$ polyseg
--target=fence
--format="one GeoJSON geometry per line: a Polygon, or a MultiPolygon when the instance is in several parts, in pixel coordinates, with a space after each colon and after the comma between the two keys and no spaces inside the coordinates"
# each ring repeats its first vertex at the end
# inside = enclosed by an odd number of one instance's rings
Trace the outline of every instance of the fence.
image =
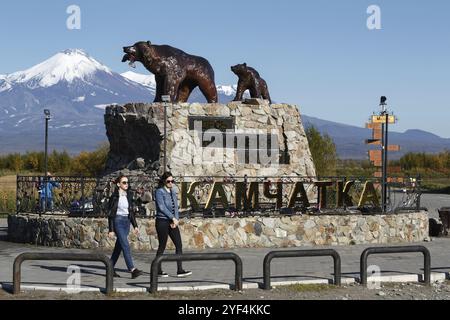
{"type": "MultiPolygon", "coordinates": [[[[194,176],[175,177],[180,201],[181,217],[209,217],[259,215],[291,215],[301,213],[315,214],[316,213],[327,214],[361,212],[380,213],[381,186],[378,179],[343,177],[278,177],[218,176],[214,177],[194,176]]],[[[102,178],[74,177],[52,177],[49,183],[55,184],[50,213],[97,217],[105,216],[107,200],[115,184],[102,178]]],[[[17,195],[16,204],[18,213],[41,213],[40,204],[40,191],[44,184],[43,177],[33,176],[17,176],[17,195]]],[[[402,210],[416,210],[420,208],[420,183],[411,186],[406,183],[390,183],[388,209],[390,213],[402,210]]],[[[154,217],[154,207],[147,205],[153,203],[153,196],[157,183],[154,177],[129,176],[138,208],[137,217],[154,217]]]]}
{"type": "MultiPolygon", "coordinates": [[[[15,258],[13,266],[13,293],[16,294],[20,293],[21,279],[21,267],[23,262],[29,260],[68,261],[93,261],[104,262],[106,269],[106,293],[110,295],[113,291],[113,279],[114,269],[111,260],[106,256],[102,254],[92,253],[30,253],[21,254],[15,258]]],[[[150,292],[155,294],[158,290],[158,272],[161,268],[162,262],[191,261],[196,261],[229,260],[233,261],[235,265],[235,277],[234,290],[239,291],[243,291],[243,265],[242,260],[237,254],[229,252],[221,253],[201,253],[171,254],[156,256],[152,262],[150,268],[150,292]]],[[[269,252],[265,257],[263,261],[263,289],[267,290],[271,290],[270,274],[271,276],[271,261],[276,258],[301,257],[315,257],[330,256],[333,258],[334,274],[334,285],[341,286],[341,258],[337,251],[333,249],[317,249],[315,250],[286,250],[269,252]]],[[[431,285],[431,255],[428,249],[423,246],[395,246],[391,247],[373,247],[365,249],[360,256],[360,284],[367,287],[367,261],[369,256],[375,254],[404,253],[408,253],[419,252],[423,254],[424,260],[424,281],[427,285],[431,285]]]]}
{"type": "Polygon", "coordinates": [[[20,293],[21,279],[21,266],[24,261],[30,260],[65,261],[93,261],[104,262],[106,269],[106,293],[110,295],[113,291],[113,277],[114,269],[111,260],[107,256],[100,254],[94,254],[90,253],[86,254],[80,253],[22,253],[14,259],[13,270],[13,293],[16,294],[20,293]]]}
{"type": "Polygon", "coordinates": [[[47,207],[47,211],[50,213],[72,214],[74,215],[99,214],[93,210],[102,208],[94,203],[95,199],[94,194],[99,178],[61,176],[55,177],[50,177],[46,183],[44,177],[36,176],[17,176],[17,193],[16,204],[18,213],[34,213],[39,214],[43,213],[41,203],[45,195],[44,190],[46,184],[51,185],[52,191],[48,195],[50,206],[47,207]]]}
{"type": "Polygon", "coordinates": [[[157,256],[153,261],[151,265],[151,274],[150,293],[156,293],[158,289],[158,271],[161,267],[161,263],[164,261],[194,261],[217,260],[232,260],[235,264],[235,284],[234,289],[238,291],[242,290],[243,282],[243,267],[241,258],[237,254],[231,253],[191,253],[193,254],[171,255],[165,255],[157,256]]]}
{"type": "Polygon", "coordinates": [[[318,249],[314,250],[297,250],[275,251],[270,252],[265,256],[263,264],[263,273],[264,283],[263,287],[266,291],[271,289],[271,282],[270,278],[271,272],[271,261],[275,258],[303,257],[311,257],[330,256],[333,258],[334,266],[334,284],[340,287],[341,283],[341,259],[339,254],[335,250],[331,249],[318,249]]]}
{"type": "Polygon", "coordinates": [[[393,247],[378,247],[368,248],[365,250],[363,252],[360,259],[360,270],[361,284],[367,287],[367,264],[368,256],[372,254],[402,253],[421,252],[424,257],[424,282],[430,286],[431,280],[431,256],[429,251],[426,247],[422,246],[395,246],[393,247]]]}

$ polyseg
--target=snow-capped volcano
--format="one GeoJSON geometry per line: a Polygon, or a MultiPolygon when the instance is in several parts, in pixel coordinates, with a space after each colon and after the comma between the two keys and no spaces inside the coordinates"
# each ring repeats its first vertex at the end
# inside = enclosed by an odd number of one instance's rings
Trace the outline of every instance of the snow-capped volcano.
{"type": "Polygon", "coordinates": [[[16,72],[6,76],[4,79],[11,86],[15,84],[25,84],[29,89],[44,88],[53,86],[61,81],[65,81],[70,84],[75,80],[81,80],[88,83],[94,74],[101,72],[112,75],[112,71],[80,49],[69,49],[57,54],[45,61],[24,71],[16,72]]]}
{"type": "MultiPolygon", "coordinates": [[[[106,140],[104,122],[104,109],[107,105],[134,102],[141,102],[148,103],[153,102],[156,89],[155,77],[151,74],[141,74],[129,71],[120,75],[89,55],[85,51],[78,49],[70,49],[58,53],[43,62],[24,70],[7,75],[0,75],[0,152],[13,151],[21,151],[29,149],[39,149],[39,145],[43,143],[42,128],[44,123],[43,118],[43,109],[51,109],[52,119],[49,124],[52,134],[54,148],[61,149],[67,148],[77,152],[86,149],[92,149],[101,141],[106,140]],[[23,139],[23,136],[35,137],[32,139],[23,139]]],[[[218,86],[219,102],[226,103],[231,101],[236,91],[236,86],[218,86]]],[[[189,102],[206,102],[204,97],[198,88],[190,96],[189,102]]]]}
{"type": "Polygon", "coordinates": [[[139,83],[144,86],[149,88],[154,91],[156,90],[156,83],[155,76],[152,74],[147,75],[136,73],[131,71],[127,71],[127,72],[120,74],[124,77],[128,79],[137,83],[139,83]]]}
{"type": "MultiPolygon", "coordinates": [[[[41,137],[40,133],[44,109],[51,109],[52,119],[49,125],[58,141],[59,147],[70,141],[70,145],[79,144],[75,149],[82,150],[82,144],[90,148],[105,139],[104,126],[103,122],[104,106],[109,104],[133,102],[153,102],[154,94],[146,87],[138,83],[128,80],[90,56],[82,50],[73,49],[60,52],[43,62],[28,69],[0,77],[0,134],[2,142],[0,148],[14,150],[17,141],[10,140],[8,136],[21,136],[28,135],[41,137]]],[[[35,144],[35,140],[30,140],[31,146],[35,144]]]]}

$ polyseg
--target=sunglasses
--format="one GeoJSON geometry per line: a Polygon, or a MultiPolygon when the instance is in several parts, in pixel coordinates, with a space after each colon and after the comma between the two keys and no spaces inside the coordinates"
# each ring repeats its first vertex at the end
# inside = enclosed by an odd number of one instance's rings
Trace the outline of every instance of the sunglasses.
{"type": "Polygon", "coordinates": [[[126,185],[128,184],[128,181],[122,181],[121,184],[126,185]]]}
{"type": "Polygon", "coordinates": [[[175,183],[175,180],[166,180],[166,183],[175,183]]]}

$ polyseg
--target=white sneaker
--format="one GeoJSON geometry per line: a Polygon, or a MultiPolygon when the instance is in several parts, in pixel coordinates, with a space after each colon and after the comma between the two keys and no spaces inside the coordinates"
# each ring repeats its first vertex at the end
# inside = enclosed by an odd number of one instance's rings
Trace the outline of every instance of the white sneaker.
{"type": "Polygon", "coordinates": [[[158,272],[158,277],[165,278],[169,277],[169,275],[167,273],[163,272],[159,273],[158,272]]]}
{"type": "Polygon", "coordinates": [[[193,272],[189,271],[182,270],[181,272],[177,272],[177,277],[186,277],[192,275],[192,273],[193,272]]]}

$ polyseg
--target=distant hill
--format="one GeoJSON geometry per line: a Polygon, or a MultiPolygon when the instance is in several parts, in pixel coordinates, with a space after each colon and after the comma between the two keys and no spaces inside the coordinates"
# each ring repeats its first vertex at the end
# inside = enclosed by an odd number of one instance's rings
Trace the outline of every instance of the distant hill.
{"type": "MultiPolygon", "coordinates": [[[[343,159],[368,159],[367,151],[369,149],[364,140],[371,138],[372,130],[360,127],[343,124],[302,115],[303,122],[305,127],[314,126],[322,133],[326,133],[332,138],[335,143],[339,157],[343,159]]],[[[442,138],[434,134],[422,130],[412,129],[402,133],[389,131],[389,144],[397,144],[401,146],[400,152],[390,152],[390,159],[397,159],[408,152],[416,152],[437,153],[446,150],[450,150],[450,139],[442,138]]]]}

